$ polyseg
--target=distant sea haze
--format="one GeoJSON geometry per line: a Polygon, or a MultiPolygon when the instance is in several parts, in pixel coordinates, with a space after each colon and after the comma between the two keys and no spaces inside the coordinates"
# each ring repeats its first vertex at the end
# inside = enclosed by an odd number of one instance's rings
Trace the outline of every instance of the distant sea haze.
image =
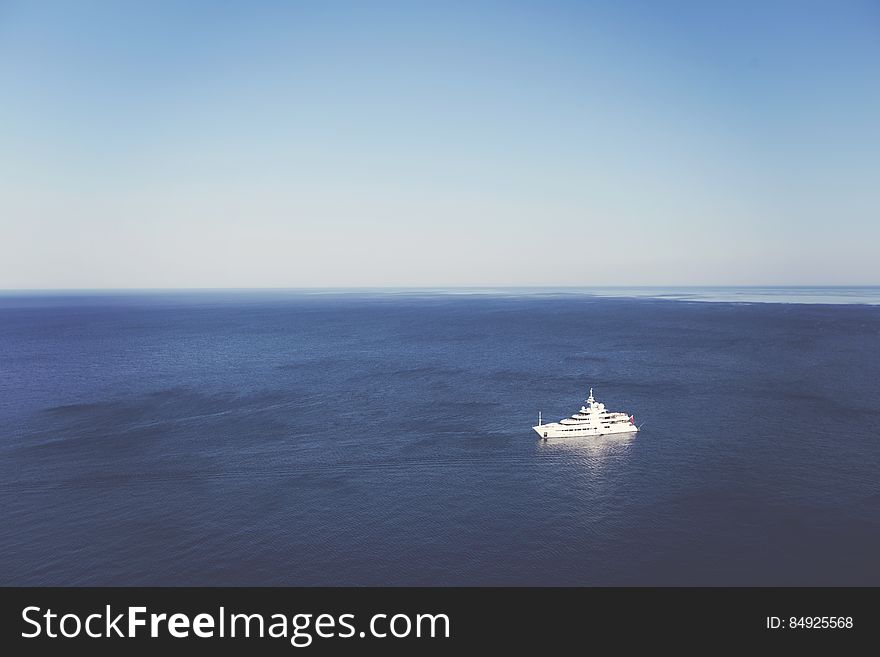
{"type": "Polygon", "coordinates": [[[607,288],[0,292],[0,584],[7,585],[281,585],[747,585],[880,585],[880,440],[880,288],[875,287],[607,288]],[[577,411],[591,387],[607,408],[632,414],[644,430],[633,436],[541,442],[531,429],[540,411],[551,422],[577,411]]]}
{"type": "Polygon", "coordinates": [[[125,301],[130,295],[137,295],[144,301],[147,295],[160,295],[168,302],[172,297],[185,298],[193,294],[199,295],[224,293],[228,296],[245,294],[253,299],[266,294],[280,294],[302,296],[325,295],[355,295],[366,298],[375,295],[387,295],[419,297],[426,296],[451,295],[504,297],[569,296],[583,296],[660,299],[686,301],[745,303],[863,304],[880,305],[880,286],[858,286],[607,286],[567,286],[493,287],[489,286],[421,287],[347,287],[291,288],[283,287],[261,288],[147,288],[135,290],[110,288],[89,290],[70,289],[20,290],[0,290],[0,297],[34,298],[43,303],[48,296],[84,296],[117,297],[125,301]]]}

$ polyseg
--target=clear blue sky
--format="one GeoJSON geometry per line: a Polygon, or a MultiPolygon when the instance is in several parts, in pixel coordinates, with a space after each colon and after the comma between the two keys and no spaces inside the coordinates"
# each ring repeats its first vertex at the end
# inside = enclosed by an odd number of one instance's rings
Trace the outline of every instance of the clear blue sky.
{"type": "Polygon", "coordinates": [[[709,2],[193,2],[0,1],[0,288],[730,284],[880,284],[880,3],[875,1],[709,2]]]}

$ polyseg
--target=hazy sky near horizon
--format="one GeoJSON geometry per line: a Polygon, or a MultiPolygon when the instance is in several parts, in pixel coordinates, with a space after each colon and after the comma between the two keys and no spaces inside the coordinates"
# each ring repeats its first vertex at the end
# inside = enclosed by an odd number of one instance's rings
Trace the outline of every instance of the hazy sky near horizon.
{"type": "Polygon", "coordinates": [[[0,288],[422,286],[480,285],[880,284],[880,4],[876,0],[724,2],[334,2],[69,2],[0,0],[0,288]]]}

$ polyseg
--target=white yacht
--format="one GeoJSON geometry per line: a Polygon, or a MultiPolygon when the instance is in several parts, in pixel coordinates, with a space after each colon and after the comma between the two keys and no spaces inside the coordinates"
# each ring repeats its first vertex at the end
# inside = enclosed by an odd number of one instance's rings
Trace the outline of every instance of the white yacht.
{"type": "Polygon", "coordinates": [[[607,411],[604,404],[596,401],[591,387],[586,406],[582,406],[578,413],[554,423],[543,424],[539,411],[538,424],[532,428],[544,439],[553,438],[569,438],[638,432],[639,428],[635,425],[634,416],[625,413],[607,411]]]}

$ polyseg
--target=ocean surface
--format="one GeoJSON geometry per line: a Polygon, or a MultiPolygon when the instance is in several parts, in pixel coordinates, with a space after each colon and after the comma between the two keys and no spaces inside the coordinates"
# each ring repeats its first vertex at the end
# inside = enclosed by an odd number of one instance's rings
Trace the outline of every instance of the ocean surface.
{"type": "Polygon", "coordinates": [[[876,288],[777,288],[642,290],[298,291],[7,293],[0,294],[0,585],[880,585],[880,291],[876,288]],[[590,389],[611,409],[633,414],[644,430],[635,436],[541,442],[531,428],[540,409],[548,422],[576,411],[590,389]]]}

